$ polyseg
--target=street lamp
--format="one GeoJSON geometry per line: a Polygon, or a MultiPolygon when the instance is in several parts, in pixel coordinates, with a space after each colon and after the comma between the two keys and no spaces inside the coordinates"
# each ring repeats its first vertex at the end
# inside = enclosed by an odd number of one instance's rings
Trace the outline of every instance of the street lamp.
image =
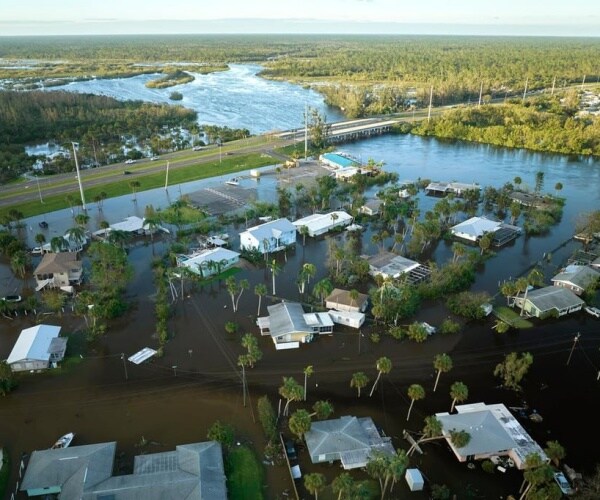
{"type": "Polygon", "coordinates": [[[72,145],[75,162],[77,176],[80,192],[81,197],[82,205],[84,212],[87,212],[86,204],[85,199],[84,193],[81,181],[80,173],[77,155],[76,152],[76,143],[72,141],[72,145]]]}

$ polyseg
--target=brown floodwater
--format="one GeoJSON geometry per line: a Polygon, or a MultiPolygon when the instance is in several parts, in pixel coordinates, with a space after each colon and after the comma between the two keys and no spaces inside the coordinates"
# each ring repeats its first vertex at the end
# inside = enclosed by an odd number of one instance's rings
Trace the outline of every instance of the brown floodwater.
{"type": "MultiPolygon", "coordinates": [[[[269,337],[258,337],[264,357],[248,374],[250,401],[244,408],[237,359],[242,352],[240,337],[245,331],[259,335],[254,323],[259,298],[252,292],[255,284],[263,281],[271,292],[271,275],[260,267],[246,266],[236,277],[250,280],[250,287],[242,296],[236,313],[222,281],[199,287],[185,283],[184,297],[175,301],[169,327],[172,336],[162,357],[141,365],[123,364],[121,353],[126,357],[146,346],[155,346],[152,275],[149,267],[153,247],[137,243],[129,252],[136,274],[126,294],[133,305],[126,315],[112,323],[106,335],[87,347],[80,362],[65,373],[28,374],[20,378],[19,388],[0,401],[0,442],[9,450],[13,465],[12,486],[19,456],[50,446],[57,437],[71,430],[76,433],[74,445],[116,440],[118,444],[118,472],[129,472],[134,454],[171,450],[178,444],[205,440],[208,427],[218,418],[235,425],[238,441],[251,443],[261,458],[264,440],[255,412],[256,399],[266,393],[277,406],[282,376],[294,376],[302,383],[304,366],[314,365],[314,375],[309,379],[307,404],[294,404],[292,409],[310,405],[319,398],[332,401],[336,415],[372,416],[398,447],[408,447],[401,437],[403,429],[420,430],[424,416],[449,409],[451,401],[448,393],[451,383],[459,379],[469,385],[469,402],[504,403],[508,406],[520,406],[524,400],[544,417],[543,423],[522,422],[540,444],[555,438],[567,448],[567,464],[587,472],[600,460],[599,452],[587,433],[594,423],[592,409],[597,397],[597,375],[600,322],[584,315],[548,322],[529,330],[503,336],[493,333],[491,319],[467,325],[462,333],[448,336],[434,335],[426,343],[399,342],[384,336],[378,344],[371,341],[368,334],[382,329],[372,325],[359,332],[345,329],[294,350],[276,352],[269,337]],[[501,389],[492,374],[495,365],[509,352],[526,350],[534,354],[534,363],[521,395],[501,389]],[[374,380],[376,358],[390,356],[394,367],[370,399],[366,389],[360,399],[349,385],[352,372],[363,370],[374,380]],[[434,372],[432,362],[435,353],[448,352],[454,360],[454,370],[442,375],[437,392],[432,394],[434,372]],[[408,385],[419,382],[427,389],[426,399],[416,402],[410,421],[406,423],[408,385]],[[568,367],[566,363],[576,331],[583,333],[568,367]],[[240,325],[239,334],[226,334],[224,324],[232,320],[240,325]],[[150,444],[139,446],[143,438],[150,444]]],[[[425,456],[414,455],[410,465],[419,467],[430,483],[448,484],[459,498],[501,498],[517,491],[523,476],[515,471],[491,474],[458,463],[445,445],[433,443],[425,448],[425,456]]],[[[319,277],[324,274],[326,239],[308,240],[304,248],[300,240],[297,249],[279,257],[285,271],[277,277],[277,296],[292,300],[301,298],[295,283],[295,271],[303,261],[319,265],[319,277]]],[[[1,321],[0,357],[7,356],[20,330],[34,323],[32,316],[1,321]]],[[[267,498],[277,498],[291,488],[290,479],[283,467],[266,466],[267,498]]],[[[62,325],[64,332],[80,336],[85,323],[67,311],[61,317],[43,316],[43,322],[62,325]]],[[[437,325],[448,313],[438,305],[425,305],[417,317],[437,325]]],[[[313,467],[304,451],[299,458],[303,471],[323,470],[331,481],[340,471],[339,465],[313,467]]],[[[399,499],[409,491],[403,481],[393,489],[399,499]]],[[[154,252],[158,254],[165,249],[165,242],[156,242],[154,252]]],[[[262,315],[272,298],[263,299],[262,315]]],[[[426,494],[414,494],[414,498],[426,498],[426,494]]]]}

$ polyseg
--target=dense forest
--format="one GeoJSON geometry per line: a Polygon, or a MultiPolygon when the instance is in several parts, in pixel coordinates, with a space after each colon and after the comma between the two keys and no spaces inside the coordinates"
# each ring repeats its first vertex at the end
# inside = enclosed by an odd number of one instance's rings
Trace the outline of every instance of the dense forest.
{"type": "Polygon", "coordinates": [[[523,102],[517,101],[499,105],[486,105],[451,109],[429,122],[424,121],[411,131],[416,134],[486,143],[502,146],[568,154],[600,155],[600,117],[590,116],[576,116],[577,96],[571,95],[561,100],[557,97],[544,96],[523,102]]]}
{"type": "MultiPolygon", "coordinates": [[[[434,105],[477,100],[480,90],[494,98],[521,93],[527,83],[529,89],[549,88],[556,77],[556,88],[583,81],[596,82],[600,76],[596,61],[600,46],[600,40],[591,38],[480,37],[434,36],[214,35],[165,35],[159,36],[28,37],[0,37],[0,57],[8,61],[19,61],[13,69],[0,68],[0,78],[21,78],[23,84],[31,84],[35,79],[67,77],[77,78],[126,76],[154,72],[172,73],[171,62],[221,66],[230,62],[257,62],[265,65],[262,75],[268,78],[292,80],[311,85],[326,96],[329,103],[345,109],[351,117],[399,110],[409,102],[426,103],[433,85],[434,105]],[[30,69],[22,69],[24,59],[37,61],[30,69]]],[[[182,70],[196,72],[199,66],[177,66],[182,70]]]]}
{"type": "Polygon", "coordinates": [[[24,154],[23,145],[29,142],[54,140],[59,143],[74,141],[79,142],[82,147],[95,148],[98,154],[103,155],[111,151],[121,150],[122,136],[134,136],[141,141],[154,137],[166,127],[196,127],[196,112],[179,106],[152,104],[135,101],[119,101],[109,97],[62,92],[16,92],[6,91],[0,93],[0,157],[3,161],[0,171],[0,181],[6,181],[17,176],[25,170],[30,168],[33,161],[24,154]]]}

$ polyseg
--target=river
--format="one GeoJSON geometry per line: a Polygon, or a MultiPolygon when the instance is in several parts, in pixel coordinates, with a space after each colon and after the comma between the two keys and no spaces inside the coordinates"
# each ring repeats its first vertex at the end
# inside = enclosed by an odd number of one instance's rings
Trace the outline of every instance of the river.
{"type": "MultiPolygon", "coordinates": [[[[137,244],[128,253],[136,274],[127,292],[133,309],[112,324],[108,333],[83,353],[83,360],[62,377],[49,374],[23,376],[16,392],[0,401],[0,444],[7,445],[14,462],[22,452],[48,447],[57,437],[71,430],[77,433],[75,445],[116,439],[129,465],[142,436],[156,444],[142,452],[166,451],[178,444],[203,440],[208,426],[217,418],[234,423],[240,439],[253,442],[260,454],[262,434],[249,409],[242,406],[236,360],[241,351],[238,337],[226,334],[222,325],[229,320],[237,321],[241,332],[256,332],[257,297],[251,292],[257,282],[271,287],[271,274],[260,268],[245,268],[236,277],[249,279],[250,287],[240,301],[240,311],[234,315],[224,283],[213,283],[185,293],[185,299],[177,301],[168,328],[172,335],[163,358],[139,366],[131,365],[125,374],[120,353],[130,354],[145,346],[155,346],[151,255],[166,250],[166,241],[157,241],[155,250],[148,244],[137,244]]],[[[402,429],[420,430],[424,416],[449,409],[449,384],[460,379],[469,386],[469,402],[503,403],[518,406],[525,399],[545,417],[542,424],[523,424],[541,444],[555,438],[568,449],[566,463],[590,472],[600,455],[588,432],[595,424],[593,408],[597,399],[596,375],[600,340],[598,321],[582,314],[538,324],[532,329],[500,336],[492,331],[492,319],[469,324],[457,335],[437,336],[422,344],[383,338],[379,344],[371,342],[368,335],[378,327],[364,328],[365,337],[347,329],[293,351],[275,351],[268,337],[258,339],[265,356],[248,375],[252,402],[265,393],[276,403],[282,375],[292,375],[301,381],[303,368],[311,363],[316,371],[309,384],[309,403],[326,398],[335,403],[336,415],[372,415],[400,447],[402,429]],[[491,372],[506,353],[526,350],[534,354],[534,365],[521,394],[500,390],[491,372]],[[357,399],[348,382],[352,372],[361,369],[373,380],[376,375],[375,360],[384,355],[393,358],[394,367],[373,397],[357,399]],[[442,375],[439,391],[431,394],[433,355],[447,351],[456,363],[451,373],[442,375]],[[425,400],[416,402],[410,422],[404,421],[409,401],[405,392],[411,383],[422,383],[428,392],[425,400]],[[576,331],[583,336],[568,368],[565,364],[576,331]]],[[[545,190],[552,192],[557,181],[565,185],[561,193],[567,200],[562,219],[546,236],[518,238],[479,268],[474,289],[496,293],[498,280],[519,274],[571,237],[577,215],[600,207],[600,173],[598,161],[410,136],[383,136],[339,147],[360,158],[386,162],[384,169],[397,172],[401,180],[423,178],[444,181],[474,182],[499,187],[519,176],[531,187],[537,171],[545,173],[545,190]]],[[[458,463],[444,446],[431,445],[424,456],[416,456],[410,464],[422,468],[431,483],[447,483],[460,498],[497,498],[516,493],[522,476],[512,471],[490,475],[458,463]]],[[[176,197],[210,185],[223,184],[223,177],[139,193],[136,204],[129,195],[105,201],[102,214],[91,204],[89,229],[95,230],[102,217],[113,223],[128,215],[143,214],[144,205],[165,206],[176,197]]],[[[292,301],[300,298],[295,281],[297,270],[304,261],[318,263],[318,278],[323,276],[327,238],[309,239],[279,261],[285,269],[277,278],[278,295],[292,301]]],[[[30,243],[42,219],[49,221],[48,238],[74,225],[70,209],[28,219],[25,231],[30,243]]],[[[7,356],[21,328],[33,325],[33,318],[18,317],[12,321],[1,319],[0,359],[7,356]]],[[[278,498],[289,485],[281,468],[267,467],[267,498],[278,498]]],[[[260,199],[274,200],[275,176],[265,176],[258,182],[244,179],[243,185],[255,185],[260,199]]],[[[46,322],[62,325],[66,333],[81,331],[83,323],[66,312],[65,316],[44,318],[46,322]]],[[[570,241],[544,266],[547,273],[557,269],[579,244],[570,241]]],[[[19,287],[4,261],[0,267],[0,294],[11,292],[19,287]]],[[[426,304],[417,317],[438,324],[446,313],[440,306],[426,304]]],[[[116,95],[124,80],[100,80],[72,85],[95,87],[102,85],[116,95]]],[[[255,114],[240,106],[228,126],[246,126],[255,114]]],[[[449,243],[440,242],[431,257],[441,263],[450,256],[449,243]]],[[[294,99],[273,94],[268,109],[286,106],[294,99]]],[[[260,115],[261,130],[283,127],[281,122],[260,115]]],[[[438,200],[419,194],[419,203],[422,214],[438,200]]],[[[237,66],[240,88],[254,70],[237,66]]],[[[376,252],[367,235],[362,243],[365,253],[376,252]]],[[[339,472],[339,467],[321,467],[330,479],[339,472]]],[[[305,97],[307,90],[287,84],[281,84],[305,97]]],[[[409,494],[403,482],[394,490],[400,496],[409,494]]],[[[294,108],[301,117],[303,101],[294,108]]],[[[243,230],[241,226],[228,228],[231,233],[243,230]]],[[[311,470],[304,458],[303,471],[311,470]]]]}
{"type": "Polygon", "coordinates": [[[180,104],[198,112],[198,123],[238,128],[247,128],[253,135],[274,130],[287,130],[303,126],[305,106],[316,109],[327,117],[329,121],[337,121],[344,118],[338,111],[325,105],[322,96],[315,91],[285,82],[266,80],[257,75],[261,68],[257,65],[231,64],[229,70],[205,74],[194,74],[195,80],[189,83],[163,89],[146,88],[145,83],[162,76],[158,74],[151,74],[119,79],[99,79],[75,82],[62,86],[52,87],[47,90],[63,90],[109,96],[121,100],[140,100],[157,103],[180,104]],[[170,94],[175,90],[183,94],[183,100],[175,102],[169,99],[170,94]]]}

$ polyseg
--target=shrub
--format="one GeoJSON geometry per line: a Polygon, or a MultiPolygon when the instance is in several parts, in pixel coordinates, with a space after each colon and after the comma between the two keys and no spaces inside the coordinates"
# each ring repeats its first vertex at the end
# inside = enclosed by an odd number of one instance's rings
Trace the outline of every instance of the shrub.
{"type": "Polygon", "coordinates": [[[442,323],[439,328],[440,333],[443,334],[454,334],[459,332],[461,328],[461,326],[459,323],[449,319],[445,319],[442,323]]]}

